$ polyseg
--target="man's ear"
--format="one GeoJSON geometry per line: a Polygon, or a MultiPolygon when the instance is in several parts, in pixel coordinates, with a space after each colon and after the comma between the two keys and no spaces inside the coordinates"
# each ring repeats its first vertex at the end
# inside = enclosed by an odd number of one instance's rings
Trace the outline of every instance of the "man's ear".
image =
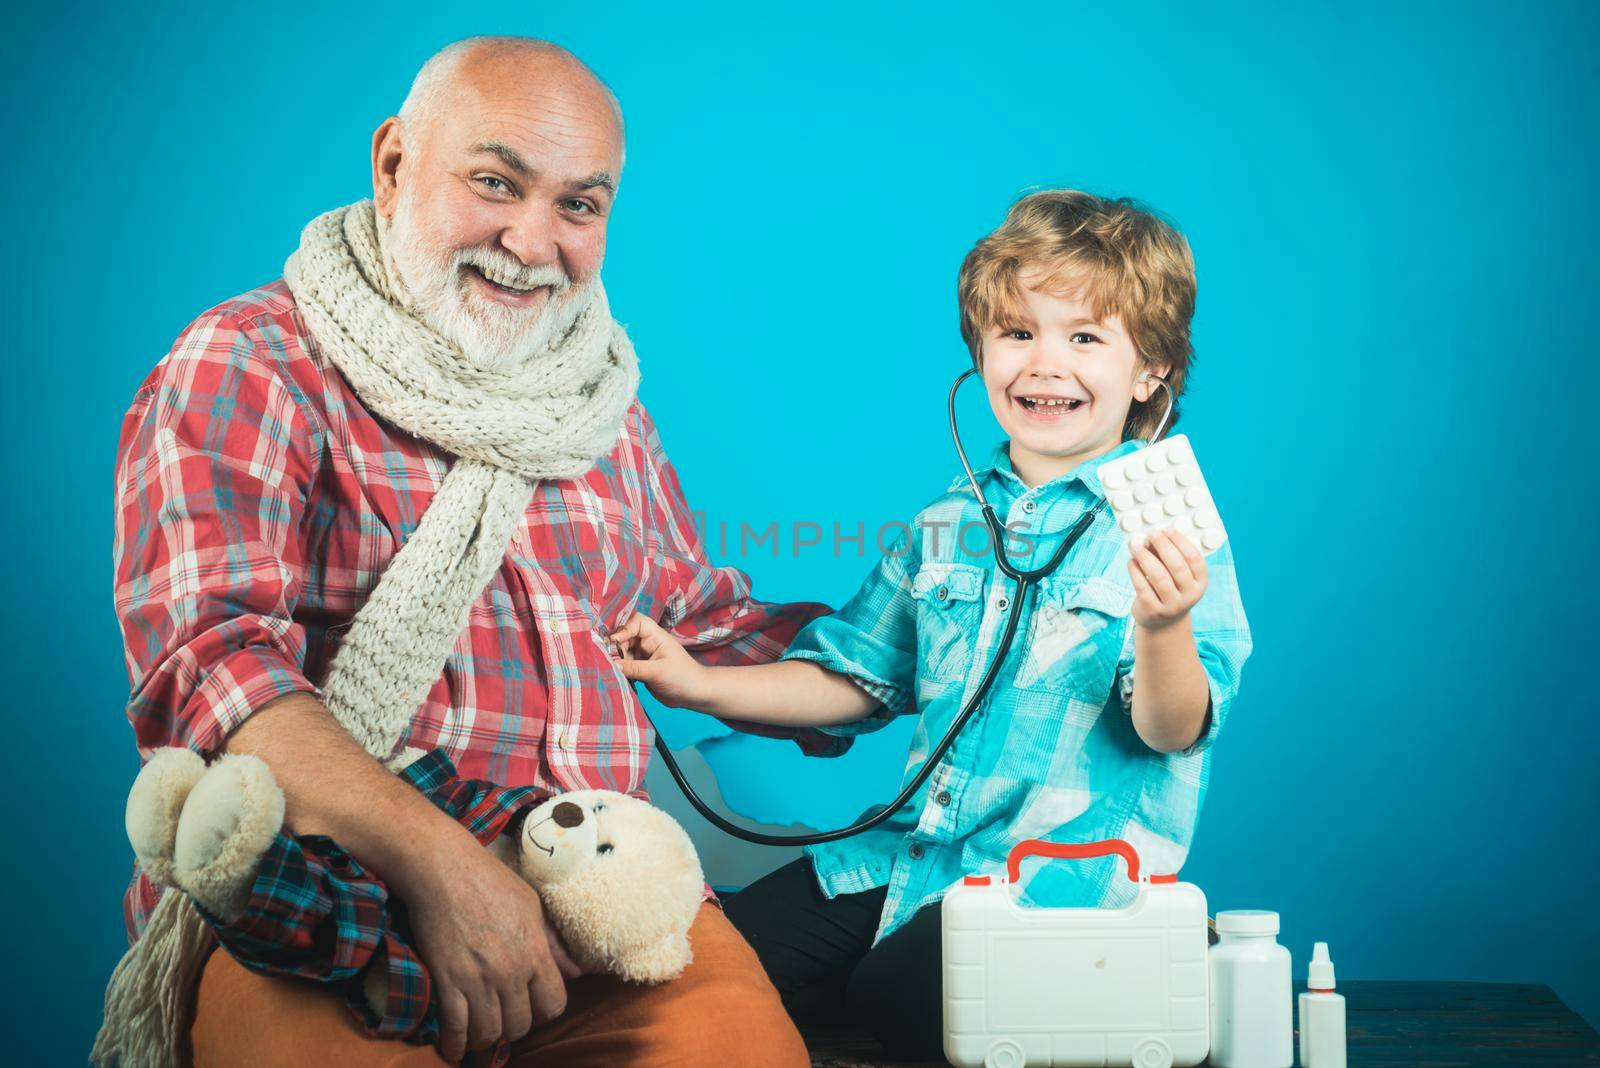
{"type": "Polygon", "coordinates": [[[391,218],[398,196],[398,174],[404,150],[400,120],[397,116],[391,116],[378,127],[373,136],[372,159],[373,197],[377,213],[386,219],[391,218]]]}

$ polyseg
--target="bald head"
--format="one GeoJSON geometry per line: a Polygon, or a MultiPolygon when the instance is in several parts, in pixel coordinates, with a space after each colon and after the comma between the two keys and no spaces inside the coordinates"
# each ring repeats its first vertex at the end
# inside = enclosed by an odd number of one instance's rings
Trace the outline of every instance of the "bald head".
{"type": "Polygon", "coordinates": [[[577,104],[585,96],[599,98],[609,108],[615,128],[619,170],[625,153],[622,108],[611,90],[581,60],[561,46],[538,38],[509,36],[479,36],[446,45],[427,60],[419,70],[397,115],[404,127],[422,134],[449,106],[453,97],[465,91],[498,87],[503,90],[528,89],[571,96],[577,104]]]}

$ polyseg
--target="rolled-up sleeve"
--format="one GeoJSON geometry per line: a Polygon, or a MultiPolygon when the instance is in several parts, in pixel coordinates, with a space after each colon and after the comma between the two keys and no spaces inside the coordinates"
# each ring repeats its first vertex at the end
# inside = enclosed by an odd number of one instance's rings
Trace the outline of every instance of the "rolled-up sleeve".
{"type": "Polygon", "coordinates": [[[898,715],[913,711],[917,663],[915,606],[903,552],[891,551],[880,560],[851,599],[835,613],[810,622],[785,652],[783,658],[809,661],[848,678],[880,703],[880,708],[862,720],[816,728],[823,732],[847,738],[881,728],[898,715]]]}
{"type": "Polygon", "coordinates": [[[116,462],[114,534],[114,600],[131,686],[126,712],[141,750],[178,744],[209,754],[256,709],[286,693],[317,691],[305,675],[305,628],[293,619],[306,569],[301,527],[320,452],[314,429],[293,394],[269,361],[250,323],[216,312],[190,325],[144,383],[123,419],[116,462]]]}
{"type": "MultiPolygon", "coordinates": [[[[1205,730],[1191,746],[1178,752],[1180,756],[1192,755],[1210,747],[1219,733],[1239,691],[1242,669],[1252,650],[1251,634],[1240,595],[1230,541],[1206,558],[1207,590],[1190,612],[1191,626],[1200,660],[1208,680],[1210,704],[1205,730]]],[[[1131,715],[1135,670],[1133,655],[1133,630],[1131,626],[1118,669],[1117,691],[1123,710],[1131,715]]]]}

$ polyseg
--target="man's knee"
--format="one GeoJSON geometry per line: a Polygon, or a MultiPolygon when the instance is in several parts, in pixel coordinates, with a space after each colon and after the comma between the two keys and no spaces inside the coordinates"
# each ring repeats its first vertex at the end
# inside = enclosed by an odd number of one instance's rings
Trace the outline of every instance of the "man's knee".
{"type": "Polygon", "coordinates": [[[684,1017],[674,1029],[676,1048],[666,1055],[669,1063],[700,1066],[760,1064],[767,1068],[805,1068],[811,1064],[804,1042],[772,986],[761,976],[759,982],[740,982],[732,977],[703,985],[693,1001],[683,1006],[684,1017]]]}
{"type": "Polygon", "coordinates": [[[802,1038],[752,948],[719,910],[710,905],[703,907],[691,934],[697,957],[671,1010],[671,1044],[679,1049],[669,1062],[690,1065],[736,1065],[757,1063],[783,1068],[802,1068],[810,1063],[802,1038]]]}
{"type": "Polygon", "coordinates": [[[190,1037],[195,1068],[219,1068],[244,1064],[266,1068],[322,1063],[362,1068],[446,1068],[434,1047],[368,1037],[338,992],[325,985],[259,975],[242,967],[222,949],[215,950],[205,966],[199,987],[190,1037]]]}

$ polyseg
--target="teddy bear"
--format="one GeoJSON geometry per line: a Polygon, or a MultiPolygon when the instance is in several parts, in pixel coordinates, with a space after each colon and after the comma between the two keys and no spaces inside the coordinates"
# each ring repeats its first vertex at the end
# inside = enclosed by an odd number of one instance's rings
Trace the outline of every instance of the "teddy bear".
{"type": "MultiPolygon", "coordinates": [[[[265,762],[246,754],[225,754],[209,765],[193,750],[166,747],[154,753],[133,784],[126,808],[126,832],[142,867],[152,880],[188,893],[225,947],[251,969],[346,983],[346,999],[372,1033],[427,1043],[437,1039],[437,1016],[430,1004],[404,1004],[416,998],[416,974],[426,972],[411,946],[402,903],[388,901],[386,888],[328,837],[294,835],[284,824],[284,797],[265,762]],[[335,967],[325,932],[336,922],[360,944],[340,946],[335,967]],[[285,914],[285,902],[327,902],[322,912],[305,919],[285,914]]],[[[395,771],[475,833],[481,842],[539,892],[544,911],[575,961],[588,972],[607,972],[633,982],[658,983],[678,976],[692,959],[688,931],[703,899],[704,878],[688,833],[664,811],[626,794],[602,789],[560,793],[540,800],[538,791],[458,778],[442,750],[393,765],[395,771]]]]}

